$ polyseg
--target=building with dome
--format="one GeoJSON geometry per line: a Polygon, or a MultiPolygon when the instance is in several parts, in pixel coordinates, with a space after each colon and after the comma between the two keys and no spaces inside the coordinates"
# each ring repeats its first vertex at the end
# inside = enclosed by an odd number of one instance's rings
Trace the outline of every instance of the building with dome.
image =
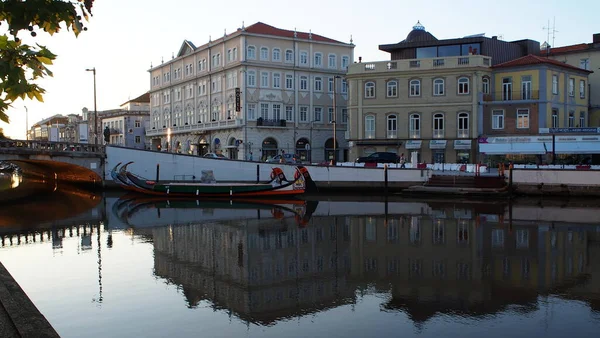
{"type": "Polygon", "coordinates": [[[532,40],[504,41],[494,36],[490,38],[481,34],[449,39],[438,39],[418,21],[403,41],[397,43],[380,45],[380,50],[390,53],[390,61],[360,62],[350,66],[346,77],[349,84],[349,141],[351,157],[365,156],[378,151],[388,151],[403,154],[413,163],[448,163],[459,162],[474,163],[478,156],[477,140],[483,129],[483,95],[490,93],[492,86],[492,66],[532,54],[540,54],[540,43],[532,40]]]}

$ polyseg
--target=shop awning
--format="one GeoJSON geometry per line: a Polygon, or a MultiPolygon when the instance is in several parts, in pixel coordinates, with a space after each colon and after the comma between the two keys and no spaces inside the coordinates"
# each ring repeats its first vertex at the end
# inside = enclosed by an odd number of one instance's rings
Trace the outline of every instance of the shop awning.
{"type": "MultiPolygon", "coordinates": [[[[556,152],[554,153],[561,154],[600,154],[600,142],[556,142],[556,152]]],[[[548,142],[550,143],[546,143],[546,148],[547,146],[549,152],[552,152],[552,142],[548,142]]]]}
{"type": "Polygon", "coordinates": [[[551,152],[551,145],[546,144],[546,150],[544,147],[544,143],[540,142],[522,143],[513,142],[511,143],[479,143],[479,152],[488,155],[522,154],[544,154],[547,152],[551,152]]]}

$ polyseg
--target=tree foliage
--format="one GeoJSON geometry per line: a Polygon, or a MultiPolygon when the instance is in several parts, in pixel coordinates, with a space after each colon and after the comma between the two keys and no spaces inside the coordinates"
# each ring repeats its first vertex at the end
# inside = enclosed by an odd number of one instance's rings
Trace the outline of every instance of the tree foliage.
{"type": "Polygon", "coordinates": [[[77,36],[83,31],[88,30],[83,25],[82,20],[88,21],[94,0],[0,0],[0,32],[6,32],[0,35],[0,120],[9,123],[9,118],[5,111],[18,99],[35,99],[42,102],[45,90],[35,83],[36,80],[53,75],[48,66],[52,64],[56,57],[47,47],[38,44],[32,45],[24,44],[18,34],[28,34],[35,38],[40,30],[51,35],[59,32],[64,28],[73,32],[77,36]]]}
{"type": "Polygon", "coordinates": [[[6,138],[5,137],[3,132],[3,128],[0,128],[0,139],[6,138]]]}

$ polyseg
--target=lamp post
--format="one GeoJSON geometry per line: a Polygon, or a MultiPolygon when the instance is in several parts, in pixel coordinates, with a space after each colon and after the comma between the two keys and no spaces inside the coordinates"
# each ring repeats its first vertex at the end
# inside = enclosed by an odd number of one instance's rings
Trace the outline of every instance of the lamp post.
{"type": "Polygon", "coordinates": [[[336,92],[337,83],[337,79],[341,77],[337,74],[334,78],[333,89],[333,121],[332,119],[333,127],[333,158],[331,164],[335,165],[337,160],[336,145],[337,142],[336,131],[337,107],[336,102],[337,90],[336,92]]]}
{"type": "Polygon", "coordinates": [[[167,130],[167,152],[170,152],[171,150],[171,130],[170,126],[167,130]]]}
{"type": "Polygon", "coordinates": [[[29,139],[29,135],[28,118],[28,109],[25,105],[24,108],[26,112],[26,134],[25,134],[27,142],[29,139]]]}
{"type": "Polygon", "coordinates": [[[93,72],[94,100],[94,142],[96,146],[98,143],[98,137],[97,133],[98,129],[97,123],[98,121],[97,116],[96,95],[96,70],[94,66],[93,68],[89,68],[85,70],[93,72]]]}

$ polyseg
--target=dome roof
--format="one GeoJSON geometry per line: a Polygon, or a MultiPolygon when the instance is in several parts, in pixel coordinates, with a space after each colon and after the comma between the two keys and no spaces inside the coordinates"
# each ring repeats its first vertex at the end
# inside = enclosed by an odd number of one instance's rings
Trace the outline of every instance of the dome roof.
{"type": "Polygon", "coordinates": [[[413,30],[408,34],[406,38],[403,42],[409,42],[430,41],[436,41],[437,39],[430,33],[426,31],[424,26],[418,21],[413,27],[413,30]]]}

